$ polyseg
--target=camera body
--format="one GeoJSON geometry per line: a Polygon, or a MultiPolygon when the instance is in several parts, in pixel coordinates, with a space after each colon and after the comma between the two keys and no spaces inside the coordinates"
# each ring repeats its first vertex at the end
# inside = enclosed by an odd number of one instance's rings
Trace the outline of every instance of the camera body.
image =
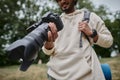
{"type": "Polygon", "coordinates": [[[58,31],[62,30],[63,26],[63,24],[60,17],[56,14],[51,12],[47,12],[46,14],[42,16],[42,18],[39,22],[34,24],[26,29],[28,30],[26,31],[29,31],[29,34],[28,34],[23,38],[12,43],[10,46],[5,49],[7,53],[8,51],[9,55],[9,59],[14,60],[18,60],[22,59],[23,60],[21,65],[20,68],[21,71],[26,71],[35,59],[36,59],[39,49],[41,49],[45,41],[47,41],[48,37],[47,31],[48,33],[49,29],[48,23],[50,22],[54,22],[56,26],[58,31]]]}

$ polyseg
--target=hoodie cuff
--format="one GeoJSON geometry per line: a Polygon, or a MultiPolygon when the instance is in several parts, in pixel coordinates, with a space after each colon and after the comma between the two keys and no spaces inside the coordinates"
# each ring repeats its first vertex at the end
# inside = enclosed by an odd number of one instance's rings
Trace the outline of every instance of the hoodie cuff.
{"type": "Polygon", "coordinates": [[[50,55],[54,52],[55,48],[53,46],[53,48],[49,50],[47,49],[43,46],[42,48],[43,52],[47,55],[50,55]]]}

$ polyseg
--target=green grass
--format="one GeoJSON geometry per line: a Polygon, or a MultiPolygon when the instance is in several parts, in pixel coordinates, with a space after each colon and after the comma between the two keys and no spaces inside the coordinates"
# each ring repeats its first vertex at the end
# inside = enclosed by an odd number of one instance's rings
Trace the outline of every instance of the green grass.
{"type": "MultiPolygon", "coordinates": [[[[47,75],[46,74],[47,68],[45,64],[37,65],[39,64],[30,66],[30,68],[25,72],[23,72],[19,71],[19,65],[12,66],[2,67],[0,69],[0,80],[47,80],[47,75]]],[[[118,58],[105,58],[100,60],[102,64],[103,63],[108,63],[110,65],[112,73],[112,80],[120,80],[120,57],[116,57],[118,58]]]]}
{"type": "Polygon", "coordinates": [[[30,67],[27,71],[23,72],[19,70],[19,66],[18,65],[6,67],[0,68],[0,80],[47,80],[46,70],[47,72],[46,68],[47,69],[45,65],[46,64],[42,64],[40,65],[34,65],[30,66],[30,67]]]}

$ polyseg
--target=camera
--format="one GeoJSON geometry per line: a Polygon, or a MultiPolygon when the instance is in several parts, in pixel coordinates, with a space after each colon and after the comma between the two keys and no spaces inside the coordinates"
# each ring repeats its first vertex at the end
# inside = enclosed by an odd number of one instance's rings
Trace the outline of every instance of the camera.
{"type": "Polygon", "coordinates": [[[63,24],[60,17],[58,17],[60,16],[56,14],[51,12],[46,12],[48,13],[45,13],[42,17],[40,21],[27,28],[27,32],[28,30],[29,32],[26,36],[21,39],[14,42],[8,47],[5,49],[8,54],[9,59],[14,60],[18,60],[22,59],[23,60],[21,64],[20,69],[22,71],[26,71],[36,58],[39,50],[41,49],[45,41],[47,41],[48,37],[47,31],[48,32],[50,30],[48,24],[50,22],[56,23],[55,24],[57,28],[57,32],[58,31],[62,30],[63,26],[63,24]]]}

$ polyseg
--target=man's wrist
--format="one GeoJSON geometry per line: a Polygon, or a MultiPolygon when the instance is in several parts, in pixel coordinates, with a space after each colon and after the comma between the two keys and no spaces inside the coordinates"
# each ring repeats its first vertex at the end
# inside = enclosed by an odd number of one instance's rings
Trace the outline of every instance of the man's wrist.
{"type": "Polygon", "coordinates": [[[92,29],[92,35],[89,36],[92,38],[93,38],[97,36],[98,35],[96,30],[94,29],[92,29]]]}
{"type": "Polygon", "coordinates": [[[54,46],[53,42],[50,42],[46,41],[44,45],[45,48],[49,50],[51,50],[54,46]]]}
{"type": "Polygon", "coordinates": [[[45,46],[42,47],[43,52],[47,55],[50,55],[54,53],[55,48],[53,46],[53,48],[49,50],[45,48],[45,46]]]}

